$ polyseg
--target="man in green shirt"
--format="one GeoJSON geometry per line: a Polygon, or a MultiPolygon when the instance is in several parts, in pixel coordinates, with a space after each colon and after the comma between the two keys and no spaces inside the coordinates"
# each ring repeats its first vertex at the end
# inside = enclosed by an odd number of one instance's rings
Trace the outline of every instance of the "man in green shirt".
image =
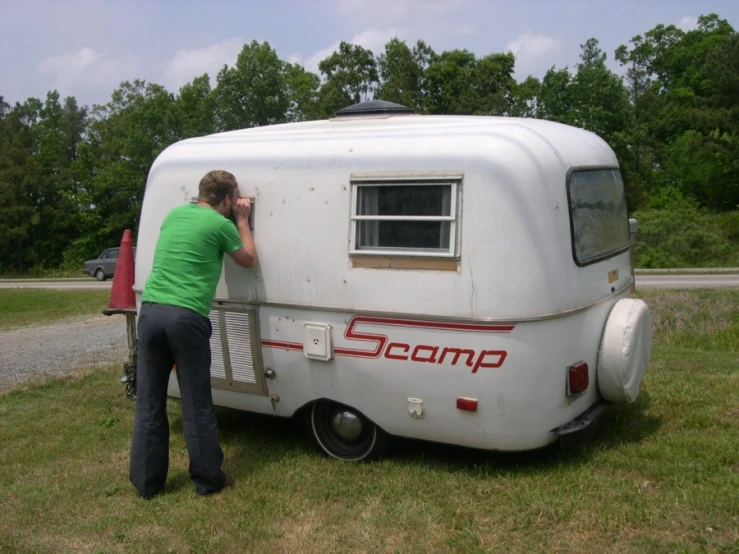
{"type": "Polygon", "coordinates": [[[149,499],[163,488],[168,473],[169,425],[166,413],[167,387],[171,370],[175,365],[181,396],[183,428],[190,460],[189,473],[197,493],[203,495],[213,494],[224,487],[227,478],[221,468],[223,454],[219,442],[210,384],[211,353],[210,349],[211,325],[208,316],[222,268],[224,251],[241,267],[252,268],[257,264],[256,249],[248,222],[251,205],[247,198],[239,198],[236,178],[226,171],[213,170],[201,179],[197,205],[184,205],[174,209],[165,217],[156,246],[152,270],[144,288],[138,322],[139,338],[136,410],[130,464],[130,478],[141,497],[149,499]],[[226,218],[234,215],[235,223],[226,218]]]}

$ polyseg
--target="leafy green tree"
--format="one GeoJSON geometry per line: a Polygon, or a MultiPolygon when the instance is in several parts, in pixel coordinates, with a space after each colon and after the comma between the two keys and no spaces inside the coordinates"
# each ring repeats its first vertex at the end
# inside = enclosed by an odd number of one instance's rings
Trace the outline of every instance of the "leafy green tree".
{"type": "Polygon", "coordinates": [[[630,50],[624,45],[619,46],[615,52],[615,58],[621,65],[626,67],[626,81],[628,85],[629,98],[634,110],[636,118],[640,120],[644,114],[645,102],[648,102],[652,81],[651,63],[654,56],[654,45],[640,35],[636,35],[631,39],[632,49],[630,50]]]}
{"type": "Polygon", "coordinates": [[[37,120],[40,103],[37,99],[29,99],[23,104],[18,104],[10,110],[3,101],[4,116],[0,121],[0,268],[11,271],[24,272],[35,263],[34,257],[29,254],[31,217],[36,200],[34,196],[35,179],[33,158],[34,148],[34,139],[31,127],[37,120]]]}
{"type": "Polygon", "coordinates": [[[516,87],[516,82],[513,76],[515,61],[514,55],[509,52],[500,54],[490,54],[478,60],[475,75],[476,108],[472,113],[484,115],[510,115],[512,110],[513,92],[516,87]]]}
{"type": "Polygon", "coordinates": [[[570,124],[574,123],[573,112],[573,101],[570,87],[572,79],[572,76],[567,68],[557,70],[552,66],[543,77],[536,102],[537,106],[537,116],[541,118],[556,121],[563,123],[570,124]]]}
{"type": "Polygon", "coordinates": [[[31,221],[31,232],[37,259],[36,266],[47,269],[59,267],[65,247],[78,237],[80,232],[75,214],[74,198],[81,186],[71,169],[87,128],[87,109],[78,107],[74,97],[68,97],[60,105],[58,92],[53,91],[47,94],[47,98],[39,112],[39,120],[33,128],[35,139],[35,185],[38,195],[31,221]]]}
{"type": "Polygon", "coordinates": [[[77,185],[70,170],[86,128],[86,111],[78,107],[74,98],[67,98],[61,105],[57,91],[48,92],[45,102],[29,99],[11,110],[7,104],[0,102],[0,110],[3,114],[0,124],[0,233],[0,267],[20,272],[29,270],[57,267],[62,260],[62,253],[67,244],[78,234],[77,224],[68,199],[77,185]]]}
{"type": "Polygon", "coordinates": [[[512,109],[512,95],[516,85],[513,75],[515,59],[512,53],[487,55],[479,59],[471,52],[466,50],[452,50],[433,57],[425,73],[427,112],[435,114],[506,115],[510,114],[512,109]]]}
{"type": "Polygon", "coordinates": [[[696,199],[701,205],[716,211],[735,210],[739,205],[739,137],[717,131],[704,135],[693,129],[671,139],[666,146],[662,171],[662,180],[665,186],[669,186],[681,191],[684,195],[696,199]]]}
{"type": "Polygon", "coordinates": [[[659,102],[653,86],[651,64],[655,54],[655,45],[646,37],[637,35],[631,39],[632,46],[630,50],[624,45],[619,46],[615,52],[615,57],[621,65],[627,68],[625,77],[631,108],[631,126],[625,134],[626,149],[621,158],[622,170],[637,202],[632,202],[631,206],[642,201],[647,190],[651,187],[653,168],[656,162],[655,155],[659,148],[658,144],[649,132],[650,124],[659,102]]]}
{"type": "Polygon", "coordinates": [[[337,110],[352,104],[370,99],[377,87],[379,77],[375,58],[371,50],[342,41],[338,50],[319,63],[319,69],[325,79],[319,95],[322,114],[327,117],[333,115],[337,110]]]}
{"type": "MultiPolygon", "coordinates": [[[[667,186],[656,191],[643,207],[633,212],[633,216],[639,220],[639,232],[635,237],[634,251],[636,267],[648,268],[687,267],[707,267],[723,265],[732,252],[732,247],[726,233],[722,230],[719,219],[713,216],[694,199],[683,194],[673,187],[667,186]]],[[[735,245],[732,253],[736,255],[735,245]]]]}
{"type": "Polygon", "coordinates": [[[738,50],[736,34],[728,23],[713,13],[698,18],[698,28],[686,33],[672,26],[659,25],[644,34],[632,38],[632,49],[622,46],[616,51],[617,59],[628,68],[627,77],[635,120],[629,131],[629,150],[633,155],[634,176],[649,184],[652,195],[657,187],[674,186],[714,209],[735,209],[739,201],[734,193],[739,176],[735,163],[739,108],[739,96],[736,92],[738,66],[737,55],[738,50]]]}
{"type": "Polygon", "coordinates": [[[612,145],[617,147],[618,134],[624,132],[629,127],[631,111],[627,91],[620,78],[606,67],[606,55],[599,47],[597,39],[591,38],[582,45],[581,60],[577,67],[577,72],[572,80],[570,95],[573,111],[571,118],[572,124],[589,130],[599,135],[612,145]]]}
{"type": "Polygon", "coordinates": [[[725,41],[721,41],[708,51],[703,69],[706,81],[705,85],[707,100],[707,105],[715,111],[715,118],[720,123],[720,127],[729,132],[735,137],[739,135],[739,34],[731,32],[725,41]]]}
{"type": "Polygon", "coordinates": [[[320,82],[320,78],[315,74],[304,69],[301,65],[288,63],[285,67],[285,75],[289,105],[286,114],[287,121],[297,121],[312,120],[320,118],[319,94],[320,82]]]}
{"type": "Polygon", "coordinates": [[[539,112],[539,98],[541,94],[542,84],[536,77],[528,76],[523,82],[517,83],[512,87],[510,105],[510,115],[516,117],[524,117],[533,118],[540,117],[539,112]]]}
{"type": "Polygon", "coordinates": [[[419,113],[428,113],[428,88],[426,78],[426,73],[428,68],[437,56],[436,52],[427,44],[423,40],[418,40],[412,50],[414,61],[421,70],[421,75],[420,94],[417,102],[416,108],[419,113]]]}
{"type": "Polygon", "coordinates": [[[216,118],[216,98],[211,88],[209,76],[205,74],[195,78],[192,82],[181,86],[176,102],[182,123],[182,138],[200,136],[213,133],[218,130],[216,118]]]}
{"type": "Polygon", "coordinates": [[[75,174],[85,184],[77,197],[77,209],[84,224],[84,233],[71,245],[67,260],[72,260],[92,256],[104,247],[119,244],[124,228],[136,230],[148,174],[154,160],[165,148],[182,137],[182,125],[175,97],[160,85],[135,79],[134,83],[124,82],[113,92],[110,103],[94,107],[89,133],[89,146],[83,148],[74,167],[75,174]]]}
{"type": "Polygon", "coordinates": [[[477,96],[475,89],[476,81],[477,60],[475,55],[467,50],[450,50],[434,57],[425,73],[425,83],[427,94],[427,111],[431,114],[470,114],[475,113],[477,96]]]}
{"type": "Polygon", "coordinates": [[[393,37],[385,46],[385,52],[379,56],[377,65],[379,70],[380,82],[376,95],[380,99],[398,103],[412,108],[422,112],[424,103],[424,75],[428,62],[435,54],[420,40],[412,51],[405,42],[393,37]]]}
{"type": "Polygon", "coordinates": [[[287,121],[291,102],[287,80],[287,66],[277,55],[276,51],[266,42],[260,43],[253,41],[243,47],[234,67],[224,66],[217,75],[217,85],[214,92],[218,128],[223,131],[282,123],[287,121]]]}

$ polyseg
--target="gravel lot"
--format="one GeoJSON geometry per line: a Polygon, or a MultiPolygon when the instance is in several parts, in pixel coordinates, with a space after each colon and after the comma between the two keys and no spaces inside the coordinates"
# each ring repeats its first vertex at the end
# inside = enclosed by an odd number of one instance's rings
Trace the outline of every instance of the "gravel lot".
{"type": "Polygon", "coordinates": [[[27,327],[0,332],[0,391],[33,378],[45,376],[61,376],[114,363],[120,363],[123,376],[123,365],[128,359],[128,352],[125,317],[121,315],[105,316],[101,315],[77,319],[71,319],[51,324],[27,327]]]}

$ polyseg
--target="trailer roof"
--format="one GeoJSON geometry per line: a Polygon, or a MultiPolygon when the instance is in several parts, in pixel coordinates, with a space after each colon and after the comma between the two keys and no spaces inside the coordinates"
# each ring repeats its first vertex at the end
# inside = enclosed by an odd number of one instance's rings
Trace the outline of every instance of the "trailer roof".
{"type": "Polygon", "coordinates": [[[476,130],[497,127],[519,127],[529,129],[544,134],[554,134],[573,131],[597,137],[594,133],[555,122],[537,119],[493,116],[425,115],[406,114],[402,115],[362,115],[354,117],[346,116],[323,120],[278,124],[231,131],[209,135],[208,138],[217,137],[231,138],[236,137],[262,137],[273,134],[283,135],[290,133],[302,134],[323,133],[333,133],[382,130],[391,131],[412,130],[424,130],[431,133],[445,131],[450,129],[465,130],[476,130]]]}
{"type": "Polygon", "coordinates": [[[237,130],[184,140],[170,147],[165,157],[181,155],[185,157],[214,156],[221,160],[231,154],[244,157],[243,147],[248,143],[250,155],[269,155],[276,152],[283,158],[289,145],[292,157],[296,157],[296,148],[300,142],[318,156],[320,152],[333,155],[338,144],[349,142],[355,146],[361,141],[377,155],[398,157],[412,152],[469,153],[471,148],[492,144],[525,149],[530,159],[555,156],[564,167],[575,167],[584,165],[618,167],[617,159],[607,143],[594,133],[559,123],[537,119],[488,116],[414,115],[365,115],[356,117],[346,116],[325,120],[281,124],[237,130]]]}

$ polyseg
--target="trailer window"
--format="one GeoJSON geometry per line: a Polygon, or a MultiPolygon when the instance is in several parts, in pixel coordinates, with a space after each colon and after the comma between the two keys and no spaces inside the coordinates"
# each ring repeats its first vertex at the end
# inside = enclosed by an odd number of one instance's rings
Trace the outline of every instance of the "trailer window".
{"type": "Polygon", "coordinates": [[[356,254],[449,257],[455,257],[457,253],[458,203],[458,182],[422,181],[401,181],[397,182],[353,182],[352,223],[352,236],[351,253],[356,254]]]}
{"type": "Polygon", "coordinates": [[[620,173],[617,169],[594,169],[592,170],[576,170],[571,172],[568,179],[568,192],[570,207],[571,229],[574,259],[577,264],[582,266],[611,256],[630,248],[630,237],[624,187],[620,173]]]}

